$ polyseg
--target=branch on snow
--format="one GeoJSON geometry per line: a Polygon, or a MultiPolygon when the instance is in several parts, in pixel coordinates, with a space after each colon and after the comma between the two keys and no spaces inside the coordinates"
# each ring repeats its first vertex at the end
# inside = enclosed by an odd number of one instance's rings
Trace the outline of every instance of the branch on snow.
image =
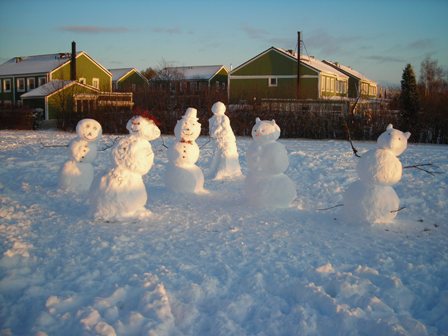
{"type": "Polygon", "coordinates": [[[439,168],[431,163],[424,163],[422,164],[418,164],[414,165],[404,166],[403,169],[405,169],[414,168],[425,172],[433,176],[436,174],[442,174],[443,172],[431,170],[428,170],[421,167],[427,167],[429,166],[439,168]]]}

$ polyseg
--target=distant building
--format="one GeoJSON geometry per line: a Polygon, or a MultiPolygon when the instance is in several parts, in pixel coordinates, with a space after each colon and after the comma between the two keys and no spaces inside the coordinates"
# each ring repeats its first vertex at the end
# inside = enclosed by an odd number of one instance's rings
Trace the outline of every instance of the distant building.
{"type": "Polygon", "coordinates": [[[107,101],[119,100],[122,106],[132,106],[132,94],[114,96],[112,92],[112,73],[83,51],[76,52],[76,44],[72,42],[72,53],[59,53],[42,55],[15,57],[0,65],[0,105],[26,105],[33,108],[43,108],[45,119],[56,119],[58,111],[64,110],[77,112],[84,107],[89,108],[97,105],[98,95],[105,97],[106,92],[108,98],[101,102],[107,106],[107,101]]]}
{"type": "Polygon", "coordinates": [[[171,67],[166,67],[158,74],[158,78],[152,81],[157,85],[168,86],[171,92],[183,93],[187,92],[194,93],[207,89],[214,89],[223,91],[227,90],[228,74],[227,68],[223,65],[212,65],[208,66],[193,66],[171,67]]]}
{"type": "Polygon", "coordinates": [[[337,62],[333,62],[324,60],[323,62],[333,67],[339,71],[345,74],[349,77],[349,85],[348,94],[350,98],[357,98],[360,93],[360,98],[366,99],[370,99],[378,97],[378,88],[376,82],[366,77],[366,76],[350,67],[341,64],[337,62]]]}
{"type": "Polygon", "coordinates": [[[119,68],[117,69],[109,69],[112,75],[112,85],[113,91],[130,91],[135,92],[139,89],[146,89],[148,86],[148,81],[137,69],[133,68],[119,68]]]}

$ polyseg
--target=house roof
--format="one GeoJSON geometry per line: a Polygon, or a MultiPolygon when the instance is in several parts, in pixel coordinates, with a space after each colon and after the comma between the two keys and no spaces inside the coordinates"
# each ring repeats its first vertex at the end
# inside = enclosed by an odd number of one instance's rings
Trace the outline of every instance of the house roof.
{"type": "Polygon", "coordinates": [[[324,60],[323,62],[324,62],[334,67],[335,68],[339,69],[344,72],[360,80],[362,80],[370,82],[375,83],[375,81],[371,80],[361,73],[355,70],[348,66],[343,65],[338,62],[324,60]]]}
{"type": "Polygon", "coordinates": [[[62,89],[74,84],[82,86],[92,90],[93,91],[100,91],[95,88],[90,86],[85,85],[76,81],[68,80],[53,80],[32,90],[21,95],[21,99],[42,98],[53,94],[62,89]]]}
{"type": "Polygon", "coordinates": [[[193,66],[171,67],[164,68],[169,71],[173,71],[177,72],[182,75],[183,78],[187,80],[208,80],[215,76],[223,67],[227,71],[224,65],[211,65],[209,66],[193,66]]]}
{"type": "MultiPolygon", "coordinates": [[[[50,72],[53,70],[70,61],[70,53],[55,53],[57,54],[52,54],[29,56],[16,57],[12,58],[4,63],[0,65],[0,76],[33,74],[46,73],[50,72]]],[[[78,56],[83,52],[78,52],[77,55],[78,56]]]]}
{"type": "Polygon", "coordinates": [[[134,71],[135,72],[141,77],[147,81],[147,78],[142,75],[137,69],[131,67],[129,68],[122,68],[112,69],[108,69],[110,73],[111,71],[112,77],[112,81],[115,82],[120,80],[124,77],[128,75],[130,73],[134,71]]]}
{"type": "MultiPolygon", "coordinates": [[[[335,75],[339,79],[348,79],[348,76],[329,65],[319,60],[314,57],[310,56],[301,55],[300,60],[302,65],[304,65],[316,71],[321,72],[328,74],[335,75]]],[[[293,60],[297,61],[297,54],[291,52],[284,49],[272,46],[266,50],[247,61],[236,68],[232,70],[231,74],[237,71],[246,65],[259,58],[270,51],[273,50],[293,60]]]]}

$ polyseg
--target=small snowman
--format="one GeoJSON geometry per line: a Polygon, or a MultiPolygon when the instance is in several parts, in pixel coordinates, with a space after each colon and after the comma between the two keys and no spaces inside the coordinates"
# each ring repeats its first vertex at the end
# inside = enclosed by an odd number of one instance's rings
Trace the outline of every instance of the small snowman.
{"type": "Polygon", "coordinates": [[[385,132],[380,135],[377,140],[377,148],[369,151],[361,157],[356,168],[359,179],[350,185],[344,193],[344,206],[342,209],[342,214],[345,219],[350,222],[366,222],[377,224],[384,224],[392,222],[396,216],[400,205],[399,198],[392,186],[400,181],[402,176],[402,165],[400,161],[397,157],[403,153],[407,147],[407,141],[411,134],[408,132],[404,133],[400,130],[394,129],[392,124],[388,124],[385,132]]]}
{"type": "Polygon", "coordinates": [[[200,151],[196,141],[200,134],[201,130],[201,125],[198,121],[196,109],[189,107],[180,120],[177,121],[174,131],[175,141],[168,149],[167,155],[169,160],[165,174],[165,184],[167,188],[174,192],[197,193],[202,193],[206,192],[204,188],[204,176],[201,169],[196,164],[199,157],[200,151]]]}
{"type": "Polygon", "coordinates": [[[77,137],[72,140],[69,145],[70,155],[70,159],[66,162],[64,164],[59,174],[59,184],[61,188],[68,191],[80,193],[88,191],[91,185],[93,178],[93,168],[92,164],[97,155],[98,147],[98,143],[102,135],[102,127],[95,119],[82,119],[77,124],[76,129],[77,137]]]}
{"type": "Polygon", "coordinates": [[[276,142],[280,135],[280,129],[275,120],[267,121],[256,118],[256,122],[252,130],[253,141],[247,149],[246,157],[248,169],[248,172],[245,183],[245,192],[249,203],[258,207],[279,208],[284,208],[289,207],[291,203],[297,196],[295,186],[292,180],[284,173],[288,167],[289,163],[287,152],[283,144],[276,142]]]}
{"type": "Polygon", "coordinates": [[[64,163],[59,175],[59,182],[60,188],[70,192],[79,193],[87,192],[89,189],[92,183],[94,175],[94,169],[92,163],[97,155],[97,147],[90,145],[88,141],[79,139],[76,139],[70,143],[69,147],[71,155],[70,159],[64,163]]]}
{"type": "Polygon", "coordinates": [[[112,154],[115,166],[106,174],[102,176],[99,182],[98,189],[92,192],[93,198],[93,210],[95,218],[110,221],[117,221],[139,219],[143,219],[149,217],[152,213],[145,207],[147,200],[147,192],[143,180],[143,176],[147,174],[152,167],[154,155],[151,146],[148,141],[134,135],[130,135],[120,139],[112,151],[112,154]]]}
{"type": "Polygon", "coordinates": [[[217,180],[228,178],[234,178],[242,175],[239,162],[235,136],[231,127],[229,118],[225,115],[226,107],[222,102],[218,101],[213,105],[211,109],[214,116],[209,119],[209,136],[215,140],[214,154],[210,164],[209,173],[211,178],[217,180]]]}

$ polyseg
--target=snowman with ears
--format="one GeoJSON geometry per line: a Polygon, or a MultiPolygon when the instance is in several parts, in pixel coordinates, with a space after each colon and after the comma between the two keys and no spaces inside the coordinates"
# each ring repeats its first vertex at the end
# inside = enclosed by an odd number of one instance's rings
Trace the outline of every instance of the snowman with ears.
{"type": "Polygon", "coordinates": [[[165,184],[167,188],[174,192],[191,193],[203,193],[207,191],[204,188],[204,176],[202,171],[196,164],[199,157],[200,151],[196,141],[200,134],[201,130],[201,125],[198,121],[196,109],[189,107],[181,119],[177,121],[174,131],[175,141],[168,149],[167,155],[168,157],[168,163],[165,174],[165,184]]]}
{"type": "Polygon", "coordinates": [[[210,177],[216,180],[239,177],[242,175],[239,162],[235,136],[231,127],[229,118],[225,115],[226,107],[222,102],[218,101],[213,105],[211,109],[214,116],[209,119],[209,133],[211,138],[215,140],[214,154],[210,164],[209,173],[210,177]]]}
{"type": "Polygon", "coordinates": [[[81,193],[86,192],[89,190],[93,180],[94,174],[94,169],[92,163],[97,155],[97,147],[85,140],[77,139],[70,143],[69,147],[71,156],[69,160],[64,163],[59,175],[59,185],[61,189],[76,193],[81,193]]]}
{"type": "Polygon", "coordinates": [[[70,159],[66,162],[64,164],[59,173],[59,184],[61,188],[68,191],[80,193],[88,191],[93,180],[94,173],[92,164],[97,155],[98,143],[102,135],[102,127],[95,119],[82,119],[77,124],[76,129],[77,137],[72,140],[69,145],[70,155],[70,159]]]}
{"type": "Polygon", "coordinates": [[[344,219],[349,222],[366,222],[378,224],[384,224],[392,222],[396,216],[400,203],[398,196],[392,186],[400,181],[402,176],[402,165],[398,157],[407,149],[407,142],[411,134],[393,128],[393,124],[389,124],[385,132],[380,135],[377,140],[377,148],[369,151],[361,157],[356,168],[359,179],[350,185],[343,195],[344,199],[344,206],[342,209],[342,214],[344,219]]]}
{"type": "Polygon", "coordinates": [[[284,173],[288,167],[289,163],[287,152],[283,144],[276,142],[280,135],[280,129],[275,120],[269,121],[257,119],[252,131],[253,141],[248,148],[246,154],[248,173],[245,182],[245,190],[247,199],[250,204],[260,207],[273,208],[284,208],[289,207],[291,203],[297,196],[295,186],[292,180],[284,173]]]}

